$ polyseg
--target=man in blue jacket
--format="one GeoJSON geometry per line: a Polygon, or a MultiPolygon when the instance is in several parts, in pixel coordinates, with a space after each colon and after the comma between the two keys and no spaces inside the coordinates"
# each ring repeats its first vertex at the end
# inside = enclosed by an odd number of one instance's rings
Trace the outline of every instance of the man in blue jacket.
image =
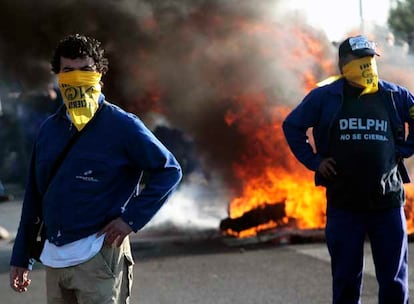
{"type": "Polygon", "coordinates": [[[98,40],[78,34],[67,37],[59,42],[52,59],[52,69],[58,76],[59,88],[65,103],[56,113],[47,119],[40,129],[34,146],[20,223],[11,258],[10,285],[17,292],[25,292],[30,284],[29,273],[32,261],[28,246],[30,231],[40,205],[47,238],[39,259],[46,268],[47,303],[129,303],[132,280],[132,259],[128,235],[141,229],[156,213],[179,183],[182,176],[181,169],[173,155],[156,138],[137,117],[106,101],[101,91],[101,78],[108,68],[108,62],[98,40]],[[51,178],[52,165],[60,155],[71,138],[79,132],[79,136],[51,178]],[[144,188],[139,186],[143,171],[146,175],[144,188]]]}
{"type": "Polygon", "coordinates": [[[408,302],[407,233],[403,205],[405,201],[403,182],[410,182],[403,162],[404,158],[410,157],[414,151],[414,136],[412,131],[414,126],[414,97],[406,88],[378,79],[375,44],[363,36],[349,37],[339,45],[339,68],[341,72],[341,77],[332,83],[312,90],[294,110],[287,116],[283,124],[284,133],[291,150],[298,160],[315,173],[315,184],[326,187],[327,207],[326,241],[331,258],[333,285],[333,303],[360,303],[362,283],[364,239],[368,236],[371,246],[379,288],[379,303],[400,304],[408,302]],[[312,127],[315,146],[310,146],[306,131],[312,127]],[[410,134],[406,134],[406,123],[410,134]]]}

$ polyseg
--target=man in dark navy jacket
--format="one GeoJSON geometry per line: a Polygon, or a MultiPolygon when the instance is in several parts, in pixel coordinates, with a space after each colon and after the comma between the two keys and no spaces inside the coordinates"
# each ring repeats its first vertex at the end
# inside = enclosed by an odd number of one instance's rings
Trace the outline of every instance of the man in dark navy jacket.
{"type": "Polygon", "coordinates": [[[327,211],[326,240],[331,259],[333,282],[333,303],[360,303],[362,281],[364,241],[367,235],[370,241],[379,287],[379,303],[399,304],[408,303],[407,231],[403,207],[405,200],[403,183],[410,181],[402,159],[412,156],[414,149],[414,97],[406,88],[379,79],[375,59],[376,53],[375,44],[363,36],[354,36],[343,41],[339,47],[339,68],[341,72],[339,79],[327,85],[312,90],[294,110],[288,115],[283,124],[283,129],[290,148],[299,161],[315,173],[315,184],[326,187],[327,211]],[[306,131],[312,127],[315,149],[309,144],[306,131]],[[409,134],[405,135],[405,123],[409,126],[409,134]]]}

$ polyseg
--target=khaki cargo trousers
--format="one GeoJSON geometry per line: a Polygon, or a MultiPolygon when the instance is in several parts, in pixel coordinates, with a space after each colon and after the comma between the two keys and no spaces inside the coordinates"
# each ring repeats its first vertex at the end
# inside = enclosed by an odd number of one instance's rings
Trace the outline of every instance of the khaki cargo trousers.
{"type": "Polygon", "coordinates": [[[88,261],[78,265],[64,268],[54,268],[46,267],[46,277],[47,299],[47,304],[122,304],[129,303],[131,292],[133,275],[132,268],[134,263],[131,252],[129,238],[127,237],[119,248],[106,246],[104,245],[98,254],[88,261]]]}

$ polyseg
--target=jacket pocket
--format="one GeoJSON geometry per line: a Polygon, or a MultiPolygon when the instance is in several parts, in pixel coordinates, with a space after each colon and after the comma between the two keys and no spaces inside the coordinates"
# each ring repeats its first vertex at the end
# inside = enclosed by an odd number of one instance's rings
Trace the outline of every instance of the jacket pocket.
{"type": "Polygon", "coordinates": [[[70,177],[72,180],[72,184],[71,186],[73,191],[93,194],[97,194],[102,192],[102,190],[109,186],[111,179],[111,169],[108,162],[94,158],[90,157],[79,157],[72,160],[69,169],[72,173],[71,175],[66,175],[66,177],[70,177]]]}

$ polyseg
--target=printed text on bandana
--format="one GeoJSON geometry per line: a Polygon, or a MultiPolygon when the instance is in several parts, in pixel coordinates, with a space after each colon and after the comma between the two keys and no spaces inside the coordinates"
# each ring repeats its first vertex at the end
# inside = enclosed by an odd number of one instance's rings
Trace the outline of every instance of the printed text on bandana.
{"type": "Polygon", "coordinates": [[[388,128],[388,124],[386,120],[379,119],[363,118],[344,118],[339,120],[340,140],[343,141],[357,140],[366,141],[386,141],[390,140],[386,136],[388,128]]]}
{"type": "Polygon", "coordinates": [[[85,88],[81,86],[76,87],[63,84],[62,83],[62,87],[64,91],[64,94],[68,101],[68,109],[85,108],[91,108],[92,106],[90,103],[85,100],[85,95],[89,96],[92,99],[94,90],[93,86],[90,87],[85,90],[85,88]]]}

